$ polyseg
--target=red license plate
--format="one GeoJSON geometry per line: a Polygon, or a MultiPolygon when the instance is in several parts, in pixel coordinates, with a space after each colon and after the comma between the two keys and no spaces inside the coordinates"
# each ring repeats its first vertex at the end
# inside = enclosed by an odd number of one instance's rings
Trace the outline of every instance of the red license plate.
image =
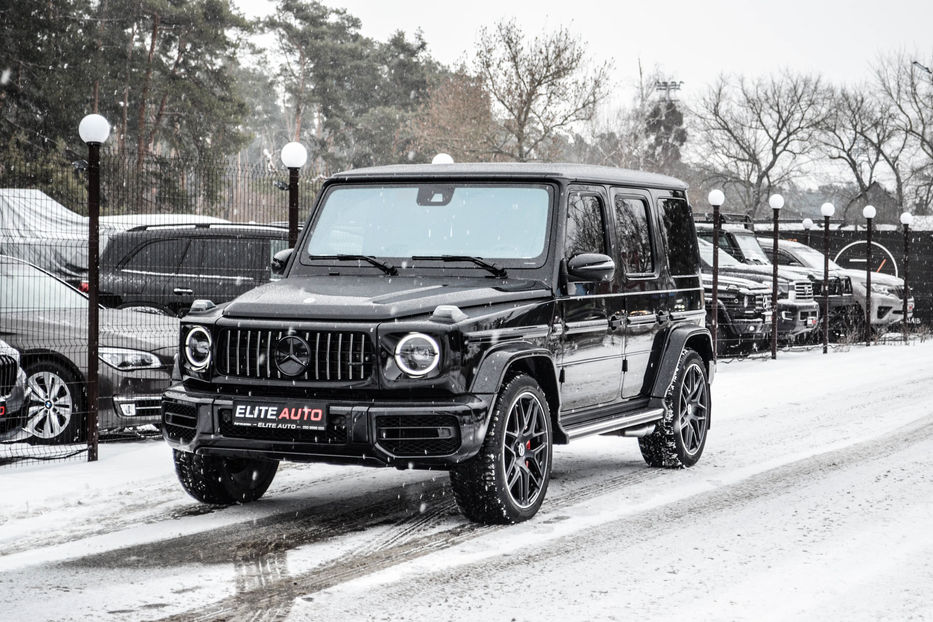
{"type": "Polygon", "coordinates": [[[326,429],[326,405],[301,402],[273,403],[255,402],[233,403],[233,423],[237,425],[257,427],[271,429],[301,429],[322,430],[326,429]]]}

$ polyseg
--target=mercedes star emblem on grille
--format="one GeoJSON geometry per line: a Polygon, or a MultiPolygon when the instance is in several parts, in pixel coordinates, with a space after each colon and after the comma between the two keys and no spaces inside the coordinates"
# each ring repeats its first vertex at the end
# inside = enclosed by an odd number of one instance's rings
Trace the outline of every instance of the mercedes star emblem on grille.
{"type": "Polygon", "coordinates": [[[281,373],[287,376],[297,376],[304,372],[310,363],[311,359],[310,347],[306,341],[298,336],[291,335],[281,338],[276,345],[274,354],[276,366],[281,373]]]}

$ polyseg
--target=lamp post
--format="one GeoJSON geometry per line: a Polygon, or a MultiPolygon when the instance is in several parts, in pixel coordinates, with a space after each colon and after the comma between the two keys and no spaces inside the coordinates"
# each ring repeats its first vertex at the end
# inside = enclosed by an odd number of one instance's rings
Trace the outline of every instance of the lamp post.
{"type": "Polygon", "coordinates": [[[99,216],[100,194],[100,147],[108,138],[110,131],[110,123],[100,114],[91,114],[84,117],[79,124],[79,135],[88,147],[88,276],[87,395],[88,399],[87,430],[88,462],[96,461],[98,457],[99,373],[99,312],[98,303],[99,281],[99,216]]]}
{"type": "Polygon", "coordinates": [[[718,189],[713,189],[708,196],[708,201],[713,209],[713,239],[712,292],[712,309],[711,332],[713,344],[713,352],[714,360],[717,356],[718,346],[718,254],[720,222],[720,208],[724,201],[724,193],[718,189]]]}
{"type": "Polygon", "coordinates": [[[909,325],[908,314],[908,300],[910,295],[909,282],[909,231],[913,218],[909,212],[903,212],[900,217],[900,221],[903,226],[904,236],[904,255],[903,259],[904,271],[903,316],[903,333],[905,344],[907,341],[907,337],[909,325]]]}
{"type": "Polygon", "coordinates": [[[830,219],[834,214],[835,209],[832,203],[826,202],[821,206],[820,210],[824,220],[824,246],[823,250],[824,258],[823,285],[822,283],[823,301],[823,352],[825,355],[828,351],[829,313],[828,279],[829,251],[829,233],[830,219]]]}
{"type": "Polygon", "coordinates": [[[307,162],[307,149],[299,142],[289,142],[282,148],[280,156],[283,163],[289,170],[289,206],[288,210],[289,232],[289,247],[294,248],[297,243],[298,221],[298,192],[299,170],[307,162]]]}
{"type": "Polygon", "coordinates": [[[777,325],[778,321],[777,314],[778,286],[778,246],[779,214],[784,205],[784,198],[779,194],[774,194],[769,197],[768,203],[773,212],[773,264],[772,287],[772,328],[771,351],[771,358],[776,360],[777,342],[777,325]]]}
{"type": "Polygon", "coordinates": [[[867,222],[866,234],[867,238],[866,265],[866,325],[865,334],[866,346],[870,346],[872,329],[871,324],[872,317],[871,288],[871,277],[872,269],[871,265],[872,253],[872,222],[876,214],[876,209],[870,205],[866,205],[863,209],[863,216],[867,222]]]}
{"type": "Polygon", "coordinates": [[[809,218],[805,218],[802,222],[802,226],[806,233],[806,245],[810,247],[810,232],[814,225],[813,220],[809,218]]]}

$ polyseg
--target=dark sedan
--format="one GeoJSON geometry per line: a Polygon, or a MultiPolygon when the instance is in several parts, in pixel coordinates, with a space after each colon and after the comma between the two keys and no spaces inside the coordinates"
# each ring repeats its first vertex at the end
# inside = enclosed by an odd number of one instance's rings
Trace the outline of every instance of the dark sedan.
{"type": "MultiPolygon", "coordinates": [[[[26,406],[25,428],[38,442],[57,443],[75,442],[83,435],[86,410],[87,338],[88,299],[84,294],[46,272],[18,259],[0,256],[0,337],[19,352],[30,392],[26,406]]],[[[99,423],[101,431],[158,423],[160,417],[160,395],[169,384],[177,343],[179,321],[174,318],[101,308],[100,312],[99,423]]]]}

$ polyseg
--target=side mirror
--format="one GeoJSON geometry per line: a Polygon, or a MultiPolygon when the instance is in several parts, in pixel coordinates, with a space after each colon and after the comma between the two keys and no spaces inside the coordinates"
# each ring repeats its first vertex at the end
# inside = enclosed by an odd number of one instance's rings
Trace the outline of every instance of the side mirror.
{"type": "Polygon", "coordinates": [[[608,256],[603,254],[593,253],[583,253],[574,256],[569,260],[567,266],[568,274],[571,280],[591,282],[598,282],[611,280],[614,274],[615,268],[615,262],[608,256]]]}
{"type": "Polygon", "coordinates": [[[288,261],[294,250],[294,248],[287,248],[289,249],[284,249],[275,253],[271,262],[271,269],[272,275],[280,277],[284,274],[288,261]]]}

